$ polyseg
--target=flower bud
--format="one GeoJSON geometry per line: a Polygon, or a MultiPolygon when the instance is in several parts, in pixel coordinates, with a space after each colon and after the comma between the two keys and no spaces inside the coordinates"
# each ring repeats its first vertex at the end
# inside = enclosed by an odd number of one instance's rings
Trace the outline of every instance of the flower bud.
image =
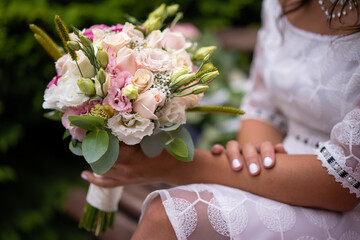
{"type": "Polygon", "coordinates": [[[171,84],[173,82],[181,75],[188,73],[189,70],[187,69],[189,68],[183,67],[181,68],[180,68],[174,71],[171,76],[170,80],[171,84]]]}
{"type": "Polygon", "coordinates": [[[96,58],[98,62],[103,69],[106,69],[107,65],[108,65],[109,57],[107,52],[101,48],[101,49],[98,50],[96,54],[96,58]]]}
{"type": "Polygon", "coordinates": [[[80,50],[81,47],[79,43],[75,41],[67,41],[67,45],[69,49],[76,51],[80,50]]]}
{"type": "Polygon", "coordinates": [[[203,71],[209,70],[210,69],[214,69],[215,68],[213,64],[210,62],[205,64],[204,64],[201,69],[203,71]]]}
{"type": "Polygon", "coordinates": [[[178,87],[184,86],[188,84],[194,80],[196,75],[195,73],[190,73],[192,74],[184,74],[178,77],[174,82],[170,84],[170,88],[175,89],[180,88],[178,87]]]}
{"type": "Polygon", "coordinates": [[[173,4],[171,5],[166,7],[166,10],[169,16],[172,16],[176,14],[179,8],[179,4],[173,4]]]}
{"type": "Polygon", "coordinates": [[[79,37],[81,44],[86,47],[90,47],[92,43],[89,37],[88,37],[84,35],[80,34],[79,37]]]}
{"type": "Polygon", "coordinates": [[[165,12],[166,4],[162,3],[164,4],[162,4],[152,12],[149,14],[149,18],[152,18],[163,17],[165,12]]]}
{"type": "Polygon", "coordinates": [[[161,25],[161,17],[158,17],[154,18],[150,18],[144,22],[143,27],[145,27],[147,29],[148,33],[152,32],[152,31],[160,29],[161,25]]]}
{"type": "Polygon", "coordinates": [[[204,92],[210,87],[206,85],[197,85],[199,86],[195,86],[192,91],[191,93],[194,94],[199,94],[204,92]]]}
{"type": "Polygon", "coordinates": [[[100,82],[98,83],[102,84],[106,81],[107,75],[107,73],[102,69],[104,68],[100,68],[100,69],[97,74],[96,79],[100,82]]]}
{"type": "Polygon", "coordinates": [[[124,88],[123,87],[122,94],[122,95],[127,97],[128,98],[132,100],[137,99],[138,95],[139,97],[138,91],[138,87],[132,84],[130,84],[128,85],[124,88]]]}
{"type": "Polygon", "coordinates": [[[207,47],[203,47],[197,50],[194,55],[193,58],[195,60],[201,60],[205,58],[205,57],[209,57],[207,58],[211,57],[206,55],[210,55],[216,50],[216,46],[209,46],[207,47]]]}
{"type": "Polygon", "coordinates": [[[114,109],[109,105],[104,105],[103,108],[104,112],[109,116],[109,118],[113,116],[114,114],[114,109]]]}
{"type": "Polygon", "coordinates": [[[216,69],[216,71],[211,71],[213,72],[206,73],[201,77],[199,81],[204,84],[209,84],[213,79],[219,75],[219,73],[216,69]]]}
{"type": "Polygon", "coordinates": [[[96,89],[95,91],[95,86],[91,79],[87,78],[81,78],[77,80],[77,84],[80,89],[82,93],[88,96],[92,96],[95,95],[96,89]]]}

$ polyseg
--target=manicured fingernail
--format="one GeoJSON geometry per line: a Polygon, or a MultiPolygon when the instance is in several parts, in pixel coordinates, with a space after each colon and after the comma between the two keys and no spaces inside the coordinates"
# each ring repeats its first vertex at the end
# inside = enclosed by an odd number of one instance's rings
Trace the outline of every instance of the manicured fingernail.
{"type": "Polygon", "coordinates": [[[87,181],[88,179],[88,178],[85,174],[81,174],[81,178],[87,181]]]}
{"type": "Polygon", "coordinates": [[[241,165],[239,160],[237,159],[233,159],[232,164],[233,168],[239,168],[241,165]]]}
{"type": "Polygon", "coordinates": [[[258,167],[255,163],[251,163],[249,166],[249,170],[251,174],[254,174],[258,172],[258,167]]]}
{"type": "Polygon", "coordinates": [[[264,160],[264,166],[268,167],[272,165],[273,161],[271,157],[265,157],[264,160]]]}

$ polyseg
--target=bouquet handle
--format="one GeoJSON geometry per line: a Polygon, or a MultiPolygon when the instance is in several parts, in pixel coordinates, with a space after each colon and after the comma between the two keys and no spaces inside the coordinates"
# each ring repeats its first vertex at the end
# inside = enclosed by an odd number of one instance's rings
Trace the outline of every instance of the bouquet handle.
{"type": "Polygon", "coordinates": [[[101,187],[91,183],[86,198],[87,202],[83,212],[83,214],[79,223],[79,227],[84,228],[89,231],[93,231],[97,237],[101,233],[105,233],[107,229],[114,227],[114,222],[115,214],[118,209],[118,204],[121,198],[123,190],[123,186],[116,187],[112,188],[107,188],[101,187]]]}

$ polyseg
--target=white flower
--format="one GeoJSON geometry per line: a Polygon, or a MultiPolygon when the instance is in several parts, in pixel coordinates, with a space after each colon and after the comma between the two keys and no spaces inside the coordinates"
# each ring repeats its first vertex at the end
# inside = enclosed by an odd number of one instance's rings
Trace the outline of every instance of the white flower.
{"type": "Polygon", "coordinates": [[[184,101],[182,101],[181,97],[175,97],[169,102],[164,106],[158,114],[158,119],[161,127],[166,126],[171,126],[177,123],[184,124],[186,121],[185,107],[184,101]]]}
{"type": "Polygon", "coordinates": [[[45,90],[43,108],[48,109],[55,109],[63,112],[69,107],[75,107],[80,105],[89,99],[89,97],[85,96],[80,90],[77,84],[78,76],[67,74],[58,79],[57,85],[53,84],[49,88],[45,90]]]}
{"type": "Polygon", "coordinates": [[[130,114],[118,112],[108,120],[108,125],[112,131],[113,134],[121,141],[128,145],[134,145],[140,143],[143,137],[152,134],[154,128],[154,124],[151,120],[143,118],[137,114],[130,114]]]}
{"type": "MultiPolygon", "coordinates": [[[[57,74],[60,75],[67,75],[65,74],[72,75],[81,76],[77,65],[75,61],[72,60],[69,54],[66,54],[57,60],[56,65],[57,74]]],[[[84,78],[90,78],[94,76],[95,75],[95,71],[89,60],[84,54],[82,51],[76,51],[78,63],[84,78]]]]}

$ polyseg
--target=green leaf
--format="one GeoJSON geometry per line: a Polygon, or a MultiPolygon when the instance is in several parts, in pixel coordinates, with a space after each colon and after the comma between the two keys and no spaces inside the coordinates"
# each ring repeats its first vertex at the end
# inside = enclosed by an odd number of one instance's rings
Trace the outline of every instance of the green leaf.
{"type": "Polygon", "coordinates": [[[73,139],[73,140],[70,141],[69,146],[69,150],[75,155],[79,156],[83,156],[82,151],[82,143],[78,142],[78,141],[73,139]]]}
{"type": "Polygon", "coordinates": [[[108,149],[109,145],[109,137],[108,133],[104,130],[97,130],[87,134],[84,139],[82,145],[82,152],[86,161],[89,163],[92,163],[98,161],[105,153],[108,149]]]}
{"type": "Polygon", "coordinates": [[[179,126],[180,128],[180,125],[182,124],[178,123],[173,125],[169,127],[158,128],[161,130],[164,131],[173,131],[177,129],[179,126]]]}
{"type": "Polygon", "coordinates": [[[187,112],[196,112],[209,113],[213,113],[228,114],[241,115],[245,113],[245,112],[240,109],[228,106],[199,106],[201,107],[197,107],[186,109],[187,112]]]}
{"type": "Polygon", "coordinates": [[[51,111],[44,114],[44,117],[51,120],[56,121],[61,121],[62,113],[56,110],[52,111],[51,111]]]}
{"type": "Polygon", "coordinates": [[[106,152],[99,160],[92,163],[90,163],[92,170],[96,173],[100,175],[103,174],[109,170],[117,160],[119,152],[119,143],[118,138],[111,134],[109,134],[109,146],[106,152]]]}
{"type": "Polygon", "coordinates": [[[185,143],[182,139],[178,138],[174,138],[172,142],[171,140],[170,147],[171,151],[176,155],[186,158],[188,156],[188,152],[187,147],[185,143]]]}
{"type": "Polygon", "coordinates": [[[150,136],[145,136],[140,143],[140,146],[145,155],[151,158],[155,157],[161,154],[163,148],[160,142],[159,136],[158,134],[154,134],[150,136]]]}
{"type": "Polygon", "coordinates": [[[66,129],[63,135],[62,139],[64,140],[68,137],[70,136],[70,131],[67,129],[66,129]]]}
{"type": "Polygon", "coordinates": [[[70,125],[72,126],[76,126],[82,128],[86,130],[91,131],[102,128],[105,124],[105,120],[99,117],[88,115],[69,115],[68,117],[70,121],[70,125]]]}
{"type": "Polygon", "coordinates": [[[194,154],[194,144],[192,140],[191,136],[188,132],[184,127],[180,126],[180,127],[173,131],[169,132],[165,132],[163,131],[158,134],[159,136],[160,142],[165,149],[172,155],[177,159],[181,161],[192,161],[194,154]],[[182,144],[177,140],[176,139],[174,145],[181,144],[181,145],[185,144],[187,151],[186,157],[184,157],[185,155],[185,151],[183,146],[182,147],[172,146],[172,142],[174,142],[174,140],[167,145],[166,144],[173,138],[177,138],[182,140],[182,144]],[[179,153],[179,151],[184,151],[184,152],[179,153]]]}

